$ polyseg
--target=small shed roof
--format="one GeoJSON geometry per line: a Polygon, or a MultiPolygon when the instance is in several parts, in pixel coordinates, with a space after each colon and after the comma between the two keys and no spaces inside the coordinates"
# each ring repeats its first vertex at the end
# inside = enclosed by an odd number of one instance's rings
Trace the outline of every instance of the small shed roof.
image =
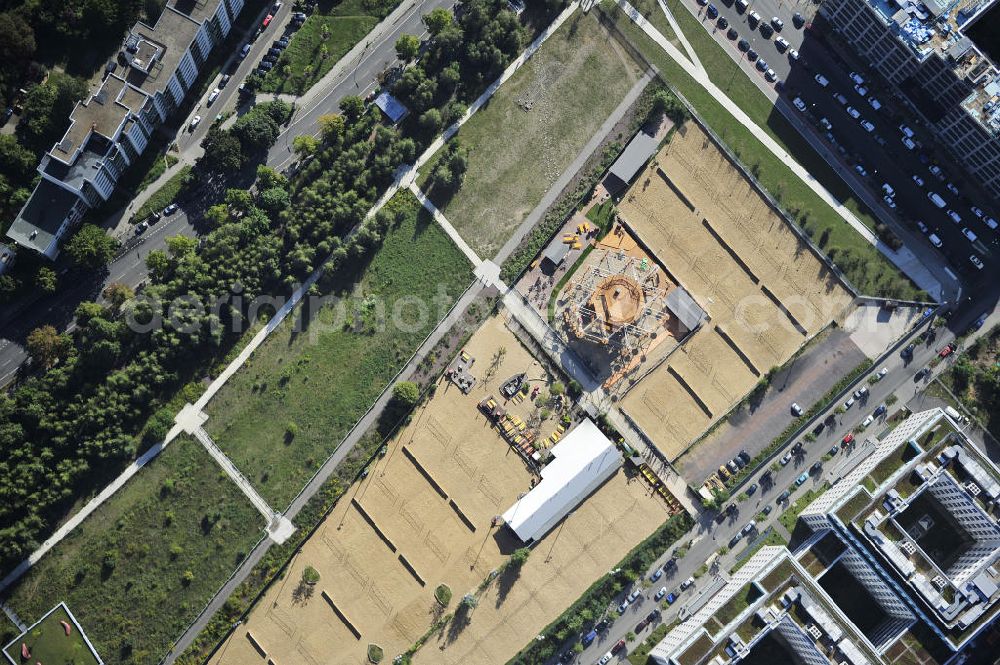
{"type": "Polygon", "coordinates": [[[552,241],[543,254],[542,258],[551,261],[553,264],[558,266],[565,258],[571,249],[569,244],[562,242],[557,238],[552,241]]]}
{"type": "Polygon", "coordinates": [[[628,185],[636,175],[656,152],[658,145],[657,139],[644,131],[640,129],[632,139],[611,167],[609,173],[612,177],[613,185],[616,189],[620,189],[628,185]],[[619,182],[614,182],[615,178],[619,182]]]}
{"type": "Polygon", "coordinates": [[[394,124],[403,119],[409,112],[406,106],[391,94],[387,92],[383,91],[375,98],[375,104],[394,124]]]}
{"type": "Polygon", "coordinates": [[[694,330],[699,326],[706,315],[703,309],[698,305],[687,291],[682,287],[677,287],[667,294],[666,303],[671,312],[676,316],[683,326],[689,330],[694,330]]]}

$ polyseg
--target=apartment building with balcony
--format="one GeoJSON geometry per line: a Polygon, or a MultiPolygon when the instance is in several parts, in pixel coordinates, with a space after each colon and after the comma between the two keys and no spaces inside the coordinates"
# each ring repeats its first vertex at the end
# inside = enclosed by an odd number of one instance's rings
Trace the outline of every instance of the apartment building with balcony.
{"type": "Polygon", "coordinates": [[[58,255],[60,241],[82,218],[85,212],[109,199],[122,175],[137,161],[149,144],[154,132],[182,103],[214,48],[229,34],[246,0],[170,0],[153,27],[138,21],[125,37],[119,59],[125,65],[106,77],[96,92],[88,99],[79,102],[71,113],[71,123],[64,136],[41,160],[38,167],[41,179],[8,231],[6,236],[19,245],[53,259],[58,255]]]}

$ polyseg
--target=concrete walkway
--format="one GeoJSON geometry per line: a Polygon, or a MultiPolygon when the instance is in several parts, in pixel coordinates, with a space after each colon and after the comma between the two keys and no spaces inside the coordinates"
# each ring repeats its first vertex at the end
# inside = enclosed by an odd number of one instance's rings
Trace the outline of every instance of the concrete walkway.
{"type": "Polygon", "coordinates": [[[409,189],[423,206],[433,217],[455,244],[466,256],[475,268],[478,268],[483,262],[441,212],[429,199],[421,190],[415,181],[410,180],[409,189]]]}
{"type": "Polygon", "coordinates": [[[900,252],[893,251],[876,237],[874,233],[849,210],[844,206],[764,130],[755,123],[746,113],[712,82],[704,71],[700,70],[672,44],[636,9],[626,0],[614,0],[620,9],[700,85],[717,101],[766,148],[775,156],[788,166],[790,170],[843,218],[855,231],[876,248],[921,288],[930,293],[942,293],[941,284],[906,247],[900,252]]]}
{"type": "Polygon", "coordinates": [[[707,76],[707,72],[697,56],[697,53],[686,37],[672,13],[669,9],[664,0],[657,0],[658,4],[662,11],[675,35],[682,45],[691,63],[695,67],[707,76]]]}

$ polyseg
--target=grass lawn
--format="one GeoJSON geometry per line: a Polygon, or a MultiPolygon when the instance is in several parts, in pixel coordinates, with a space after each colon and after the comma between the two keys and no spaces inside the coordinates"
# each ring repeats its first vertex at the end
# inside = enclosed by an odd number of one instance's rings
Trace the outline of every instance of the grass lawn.
{"type": "MultiPolygon", "coordinates": [[[[65,601],[106,663],[155,663],[263,535],[264,520],[197,442],[183,437],[172,443],[162,454],[33,567],[4,598],[26,622],[33,622],[60,601],[65,601]]],[[[45,663],[62,663],[57,660],[41,660],[45,663]]]]}
{"type": "MultiPolygon", "coordinates": [[[[458,140],[469,150],[467,171],[461,188],[448,200],[428,189],[429,195],[474,250],[483,258],[492,258],[620,102],[641,74],[642,69],[598,24],[595,16],[576,12],[542,47],[458,133],[458,140]],[[531,105],[526,112],[521,104],[531,105]]],[[[427,177],[443,149],[424,168],[422,176],[427,177]]]]}
{"type": "Polygon", "coordinates": [[[138,186],[136,193],[140,193],[144,190],[165,172],[167,168],[177,163],[178,159],[172,155],[166,154],[167,155],[157,156],[150,168],[146,173],[138,186]]]}
{"type": "Polygon", "coordinates": [[[206,428],[219,445],[276,509],[284,509],[357,421],[473,278],[469,263],[408,191],[396,197],[389,205],[403,214],[365,271],[355,292],[340,294],[351,297],[350,316],[341,307],[324,307],[303,333],[295,333],[292,316],[255,353],[249,363],[234,376],[209,405],[206,428]],[[405,304],[417,300],[426,305],[422,319],[417,321],[417,307],[405,304]],[[363,329],[358,333],[344,324],[348,315],[363,329]],[[380,325],[378,310],[384,304],[386,325],[380,325]],[[402,325],[394,325],[394,309],[401,311],[402,325]]]}
{"type": "Polygon", "coordinates": [[[22,645],[26,645],[30,653],[30,660],[40,663],[51,663],[59,665],[98,665],[98,660],[88,646],[79,630],[73,624],[68,613],[60,606],[47,616],[23,638],[14,643],[6,650],[6,654],[15,662],[22,662],[21,651],[22,645]],[[61,622],[70,625],[70,633],[66,633],[61,622]]]}
{"type": "Polygon", "coordinates": [[[814,500],[826,491],[831,486],[825,482],[821,487],[810,489],[792,504],[780,515],[779,520],[789,533],[793,532],[799,514],[814,500]]]}
{"type": "Polygon", "coordinates": [[[174,201],[181,189],[185,179],[192,169],[191,165],[186,165],[168,180],[160,189],[153,193],[141,207],[135,212],[135,220],[142,220],[154,211],[159,211],[174,201]]]}
{"type": "MultiPolygon", "coordinates": [[[[644,56],[659,68],[661,76],[679,91],[695,109],[704,122],[718,135],[825,252],[831,256],[857,289],[864,294],[917,299],[921,292],[880,253],[852,229],[842,218],[776,157],[762,146],[758,140],[715,100],[713,96],[692,78],[615,6],[599,5],[597,9],[608,16],[644,56]]],[[[737,66],[685,9],[674,14],[712,79],[728,85],[722,89],[758,124],[815,176],[819,182],[871,227],[875,226],[874,219],[855,201],[846,185],[778,113],[770,102],[744,74],[730,75],[737,66]]]]}
{"type": "Polygon", "coordinates": [[[346,0],[330,9],[312,14],[295,34],[275,67],[264,78],[260,91],[265,92],[302,94],[325,75],[342,57],[367,35],[380,19],[365,8],[362,0],[346,0]]]}

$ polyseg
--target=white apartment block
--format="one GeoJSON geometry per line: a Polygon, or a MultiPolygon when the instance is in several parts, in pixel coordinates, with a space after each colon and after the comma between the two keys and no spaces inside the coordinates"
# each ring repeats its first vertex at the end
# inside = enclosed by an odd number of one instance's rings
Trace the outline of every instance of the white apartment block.
{"type": "Polygon", "coordinates": [[[62,139],[42,159],[38,167],[41,179],[8,231],[6,236],[19,245],[53,259],[58,255],[60,239],[80,221],[86,211],[108,200],[120,178],[147,148],[153,133],[180,105],[192,86],[211,52],[228,34],[246,0],[170,0],[153,27],[139,21],[126,36],[119,59],[124,66],[106,77],[98,91],[88,100],[79,102],[71,114],[71,124],[62,139]]]}

